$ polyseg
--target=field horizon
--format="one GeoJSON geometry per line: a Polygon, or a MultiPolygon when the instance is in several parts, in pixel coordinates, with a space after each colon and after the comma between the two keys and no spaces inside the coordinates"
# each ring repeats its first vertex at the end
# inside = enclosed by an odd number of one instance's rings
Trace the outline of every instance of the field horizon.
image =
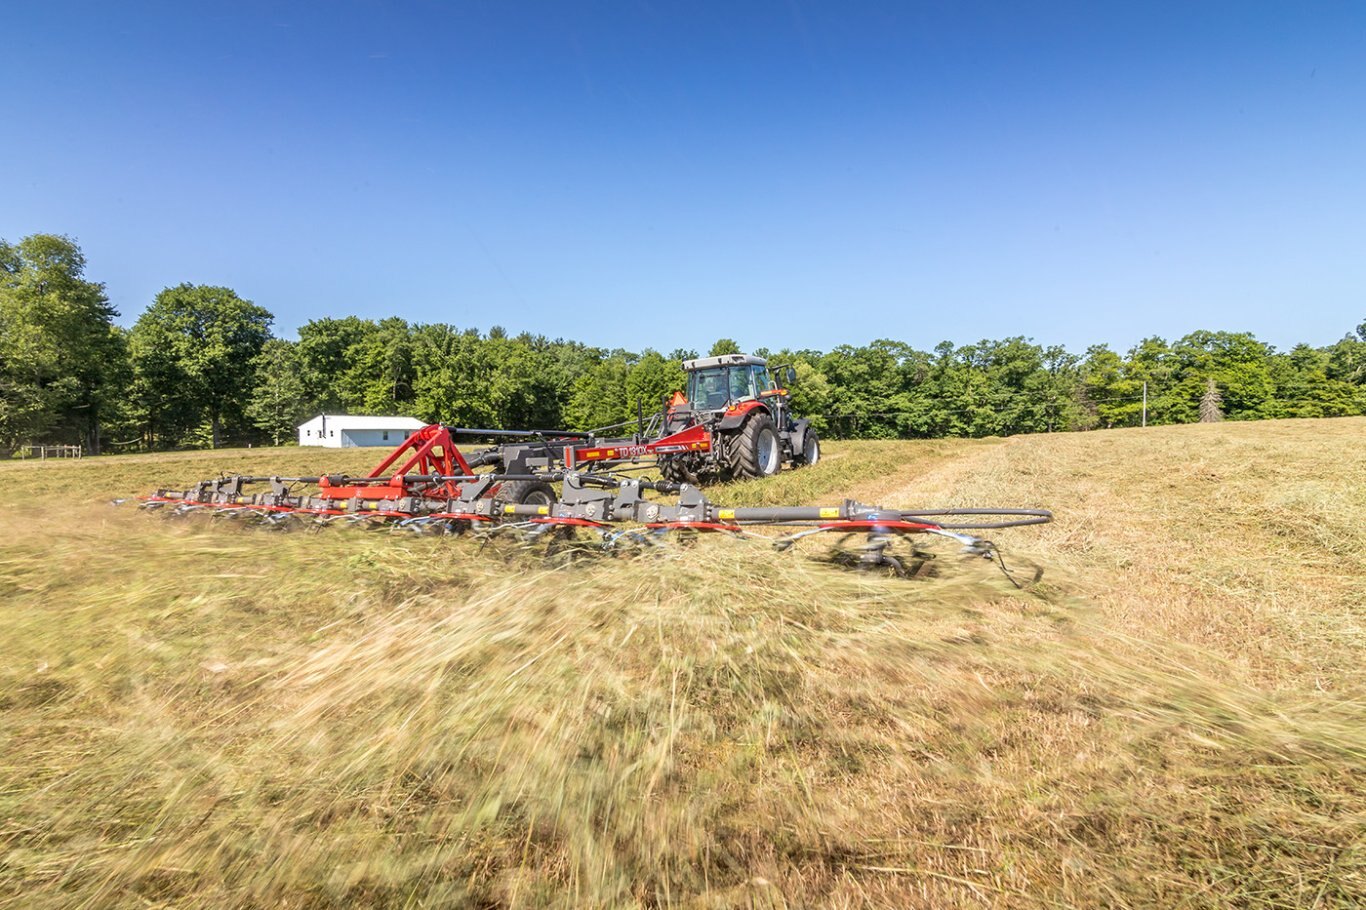
{"type": "Polygon", "coordinates": [[[1054,524],[995,534],[1008,566],[1043,580],[1019,590],[993,565],[933,544],[935,576],[914,580],[840,570],[810,544],[782,554],[762,545],[709,539],[640,557],[557,560],[515,545],[355,532],[273,534],[209,522],[165,520],[108,502],[231,472],[368,471],[379,449],[257,448],[0,463],[0,860],[0,906],[27,907],[1228,907],[1356,907],[1366,901],[1366,529],[1366,417],[1203,424],[971,440],[833,442],[818,466],[706,491],[723,504],[833,504],[846,497],[890,507],[987,506],[1052,508],[1054,524]]]}

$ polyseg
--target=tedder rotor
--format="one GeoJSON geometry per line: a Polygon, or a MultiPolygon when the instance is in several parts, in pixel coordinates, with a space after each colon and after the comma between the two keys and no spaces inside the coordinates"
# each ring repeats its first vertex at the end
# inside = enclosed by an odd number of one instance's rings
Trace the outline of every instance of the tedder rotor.
{"type": "Polygon", "coordinates": [[[864,538],[862,545],[839,560],[866,568],[884,566],[899,574],[915,574],[891,548],[895,540],[912,535],[947,537],[963,545],[965,553],[1001,560],[992,542],[968,532],[1048,523],[1052,513],[1038,509],[891,509],[848,500],[825,506],[726,507],[709,501],[695,485],[668,480],[651,481],[581,462],[581,438],[541,438],[534,442],[497,446],[465,457],[454,444],[451,429],[435,423],[412,434],[364,478],[330,473],[304,477],[231,475],[201,482],[186,490],[161,489],[142,499],[142,508],[178,515],[204,514],[253,522],[265,527],[282,528],[339,524],[417,532],[453,533],[514,531],[536,536],[552,530],[595,535],[608,550],[627,544],[650,543],[671,532],[711,532],[769,539],[781,550],[812,534],[833,533],[864,538]],[[650,492],[677,495],[671,503],[646,496],[650,492]],[[756,528],[786,528],[780,535],[760,535],[756,528]],[[476,471],[487,464],[498,464],[494,470],[476,471]]]}

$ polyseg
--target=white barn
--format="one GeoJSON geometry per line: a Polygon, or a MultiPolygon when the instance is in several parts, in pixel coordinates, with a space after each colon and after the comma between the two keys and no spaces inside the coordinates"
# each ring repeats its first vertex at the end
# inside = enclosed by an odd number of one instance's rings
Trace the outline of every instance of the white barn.
{"type": "Polygon", "coordinates": [[[333,415],[319,415],[298,426],[298,441],[301,446],[347,447],[374,446],[395,446],[426,424],[416,418],[395,416],[333,415]]]}

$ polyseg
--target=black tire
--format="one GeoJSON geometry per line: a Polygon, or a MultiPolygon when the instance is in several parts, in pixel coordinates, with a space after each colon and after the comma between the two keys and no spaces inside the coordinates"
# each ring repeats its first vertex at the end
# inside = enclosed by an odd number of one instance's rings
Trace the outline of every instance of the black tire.
{"type": "Polygon", "coordinates": [[[553,487],[548,483],[541,481],[507,481],[502,483],[496,495],[497,499],[506,504],[523,505],[551,505],[557,501],[557,496],[553,487]]]}
{"type": "Polygon", "coordinates": [[[688,465],[689,455],[662,455],[657,457],[657,463],[660,473],[664,480],[674,483],[686,483],[694,486],[698,484],[697,474],[688,465]]]}
{"type": "Polygon", "coordinates": [[[731,464],[734,475],[741,478],[757,478],[775,476],[782,468],[782,450],[773,420],[767,413],[759,413],[750,417],[731,441],[731,464]]]}
{"type": "Polygon", "coordinates": [[[814,430],[808,429],[803,439],[803,447],[801,452],[794,457],[794,463],[803,466],[813,465],[819,462],[821,456],[819,439],[817,434],[814,430]]]}

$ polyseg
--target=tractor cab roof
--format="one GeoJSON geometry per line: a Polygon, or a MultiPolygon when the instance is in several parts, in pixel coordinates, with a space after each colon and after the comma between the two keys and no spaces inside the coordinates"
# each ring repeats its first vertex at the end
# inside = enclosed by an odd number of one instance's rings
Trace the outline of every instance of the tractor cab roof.
{"type": "Polygon", "coordinates": [[[724,366],[751,365],[763,366],[767,364],[767,359],[747,354],[728,354],[718,356],[686,360],[682,362],[683,369],[688,372],[709,368],[724,366]]]}

